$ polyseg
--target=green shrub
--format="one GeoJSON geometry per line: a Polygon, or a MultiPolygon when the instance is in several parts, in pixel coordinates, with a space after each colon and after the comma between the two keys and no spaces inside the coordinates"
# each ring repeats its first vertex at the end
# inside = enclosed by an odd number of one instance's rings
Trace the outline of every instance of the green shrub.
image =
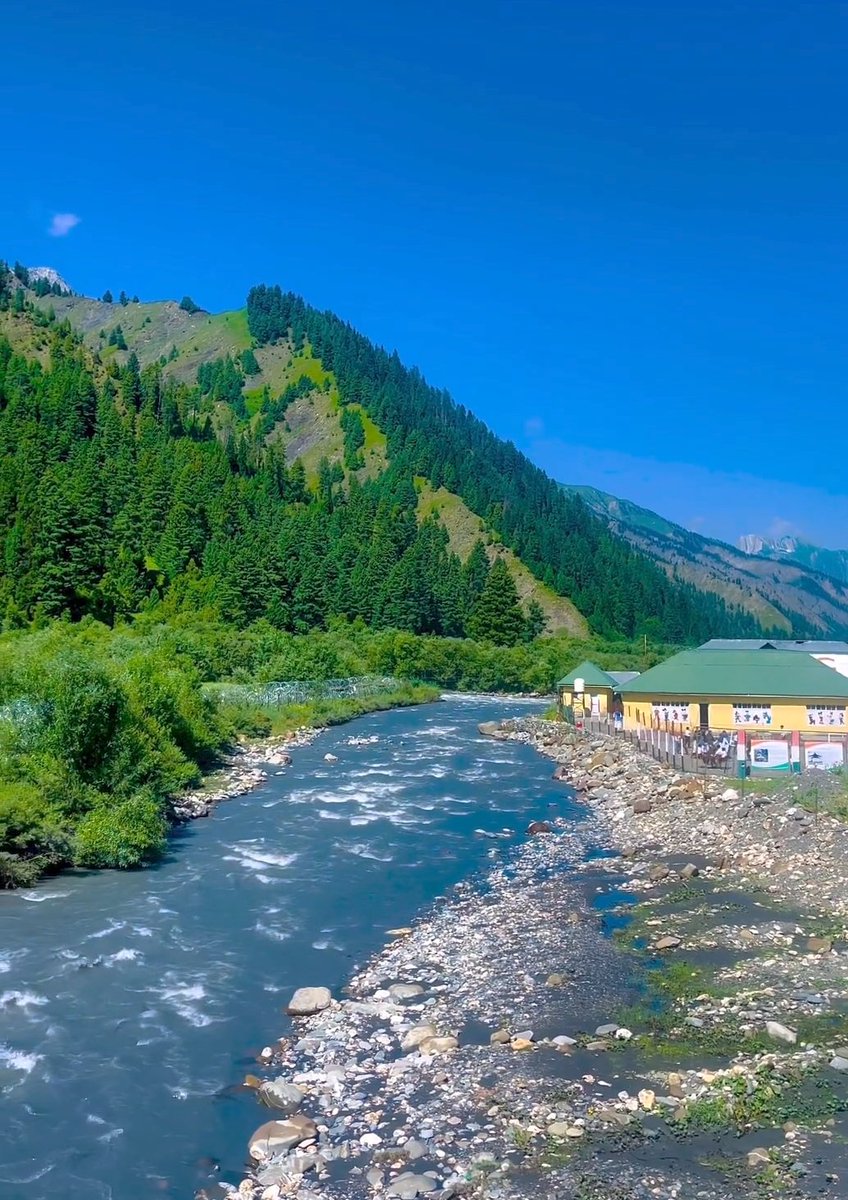
{"type": "Polygon", "coordinates": [[[75,861],[80,866],[102,868],[112,867],[123,868],[135,867],[160,855],[165,845],[167,825],[161,806],[149,792],[142,792],[113,807],[100,806],[85,815],[77,828],[75,840],[75,861]]]}

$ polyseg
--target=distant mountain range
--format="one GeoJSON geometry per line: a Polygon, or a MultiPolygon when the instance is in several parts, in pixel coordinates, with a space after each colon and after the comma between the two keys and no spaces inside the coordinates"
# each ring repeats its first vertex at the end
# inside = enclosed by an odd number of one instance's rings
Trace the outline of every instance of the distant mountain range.
{"type": "Polygon", "coordinates": [[[748,554],[778,561],[790,561],[830,576],[842,582],[848,583],[848,550],[834,550],[821,547],[790,535],[773,538],[769,538],[756,534],[749,534],[741,536],[738,542],[739,548],[748,554]]]}
{"type": "Polygon", "coordinates": [[[668,571],[704,590],[711,591],[756,616],[764,628],[794,632],[794,636],[848,636],[848,552],[831,551],[790,538],[772,540],[753,535],[741,539],[740,548],[694,533],[641,506],[588,486],[564,485],[566,491],[579,495],[591,510],[616,533],[668,571]]]}

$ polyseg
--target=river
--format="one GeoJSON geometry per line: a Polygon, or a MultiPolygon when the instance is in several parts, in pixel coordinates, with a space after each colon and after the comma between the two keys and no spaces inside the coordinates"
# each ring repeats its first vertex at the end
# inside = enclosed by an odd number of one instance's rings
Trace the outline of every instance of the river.
{"type": "Polygon", "coordinates": [[[0,1188],[4,1200],[143,1200],[162,1196],[186,1199],[211,1178],[240,1179],[248,1135],[264,1118],[253,1097],[235,1088],[264,1045],[289,1027],[281,1010],[295,986],[320,983],[339,991],[354,968],[384,944],[386,928],[403,924],[511,845],[490,836],[506,829],[523,834],[529,820],[548,814],[580,816],[566,789],[551,782],[551,765],[527,746],[485,739],[477,733],[478,722],[539,710],[539,702],[455,696],[439,704],[375,714],[322,733],[311,746],[294,751],[294,765],[245,796],[221,805],[210,820],[195,822],[175,835],[165,861],[141,872],[67,873],[30,890],[0,895],[0,1188]],[[373,744],[349,746],[351,737],[378,737],[373,744]]]}

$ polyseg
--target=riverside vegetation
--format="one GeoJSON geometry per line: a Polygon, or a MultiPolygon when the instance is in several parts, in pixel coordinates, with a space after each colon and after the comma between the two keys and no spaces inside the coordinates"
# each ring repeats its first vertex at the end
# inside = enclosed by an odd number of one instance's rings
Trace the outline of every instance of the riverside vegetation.
{"type": "Polygon", "coordinates": [[[337,319],[276,288],[253,288],[245,313],[211,318],[193,303],[142,306],[122,292],[118,303],[85,301],[0,263],[0,548],[0,883],[21,884],[62,865],[135,866],[162,851],[172,795],[196,783],[200,772],[238,735],[349,712],[264,713],[218,704],[202,685],[219,680],[322,679],[375,672],[405,681],[381,702],[425,697],[411,685],[542,692],[587,652],[610,665],[629,666],[641,638],[688,641],[716,634],[760,632],[750,616],[658,569],[612,536],[585,508],[464,409],[337,319]],[[449,511],[472,526],[468,542],[442,517],[449,511]],[[69,320],[103,320],[87,342],[69,320]],[[185,340],[165,353],[163,338],[179,328],[185,340]]]}
{"type": "MultiPolygon", "coordinates": [[[[332,723],[375,708],[436,698],[439,688],[496,691],[549,691],[564,664],[576,663],[587,651],[585,644],[562,636],[509,647],[388,630],[374,631],[359,623],[335,622],[331,629],[297,636],[262,622],[237,630],[210,611],[166,621],[154,610],[130,623],[110,627],[89,617],[77,622],[46,622],[43,628],[9,631],[0,636],[0,886],[28,885],[42,873],[73,863],[89,867],[135,867],[163,851],[171,814],[170,798],[193,786],[237,738],[286,733],[298,727],[332,723]],[[397,687],[374,696],[266,707],[219,698],[208,685],[217,681],[258,682],[286,679],[321,680],[375,674],[398,679],[397,687]]],[[[602,661],[641,661],[636,647],[592,642],[591,654],[602,661]]]]}

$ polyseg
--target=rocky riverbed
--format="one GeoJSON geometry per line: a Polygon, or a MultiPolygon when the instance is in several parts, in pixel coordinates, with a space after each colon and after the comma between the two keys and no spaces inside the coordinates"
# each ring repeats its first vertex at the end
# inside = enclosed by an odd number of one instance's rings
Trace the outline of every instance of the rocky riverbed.
{"type": "Polygon", "coordinates": [[[237,1190],[244,1197],[487,1197],[603,1198],[843,1195],[848,1173],[843,1116],[848,1100],[848,989],[844,975],[848,942],[848,830],[833,817],[812,812],[806,783],[792,783],[770,795],[742,793],[733,780],[682,777],[620,740],[592,737],[536,718],[480,727],[490,737],[528,742],[555,761],[555,776],[575,788],[594,818],[577,826],[528,811],[528,839],[410,928],[387,930],[388,945],[335,997],[319,992],[296,1006],[292,1030],[263,1051],[257,1072],[244,1079],[266,1110],[248,1149],[254,1168],[237,1190]]]}
{"type": "Polygon", "coordinates": [[[268,766],[276,768],[275,773],[280,775],[292,763],[291,750],[311,744],[320,732],[318,728],[302,727],[289,734],[256,742],[247,742],[232,749],[228,754],[222,755],[220,767],[206,776],[201,787],[189,790],[173,798],[170,803],[170,810],[173,821],[179,823],[209,816],[217,804],[248,793],[268,778],[268,766]]]}

